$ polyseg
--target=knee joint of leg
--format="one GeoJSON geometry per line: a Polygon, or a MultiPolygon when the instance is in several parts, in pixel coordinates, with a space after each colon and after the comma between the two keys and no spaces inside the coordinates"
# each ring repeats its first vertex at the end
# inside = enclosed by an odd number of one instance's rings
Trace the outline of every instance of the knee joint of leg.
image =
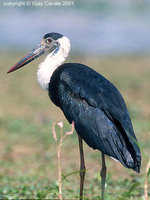
{"type": "Polygon", "coordinates": [[[102,168],[102,169],[100,173],[101,176],[106,176],[106,167],[102,168]]]}
{"type": "Polygon", "coordinates": [[[82,168],[80,171],[80,176],[83,177],[84,177],[86,172],[86,168],[82,168]]]}

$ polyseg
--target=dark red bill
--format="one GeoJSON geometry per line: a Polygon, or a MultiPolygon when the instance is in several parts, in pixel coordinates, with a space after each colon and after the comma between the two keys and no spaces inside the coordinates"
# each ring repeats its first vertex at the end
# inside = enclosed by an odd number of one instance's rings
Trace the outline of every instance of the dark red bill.
{"type": "Polygon", "coordinates": [[[36,58],[42,55],[43,53],[44,55],[45,50],[45,46],[40,44],[41,45],[39,45],[31,51],[23,58],[12,67],[7,73],[7,74],[12,72],[24,66],[35,59],[36,58]]]}

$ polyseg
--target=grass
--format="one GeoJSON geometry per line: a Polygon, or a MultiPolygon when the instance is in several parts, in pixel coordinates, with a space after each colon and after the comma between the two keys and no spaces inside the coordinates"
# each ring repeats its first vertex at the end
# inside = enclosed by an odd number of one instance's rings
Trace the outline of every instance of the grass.
{"type": "MultiPolygon", "coordinates": [[[[27,66],[23,69],[8,75],[6,73],[25,53],[1,53],[0,64],[1,68],[0,89],[1,93],[0,104],[0,193],[0,199],[40,199],[44,198],[51,199],[58,198],[57,157],[56,145],[53,138],[52,129],[52,124],[55,122],[64,121],[64,132],[70,130],[70,126],[59,109],[54,106],[50,101],[47,94],[38,85],[36,79],[36,72],[37,68],[31,66],[37,66],[40,59],[27,66]]],[[[105,58],[78,56],[73,56],[67,61],[76,62],[80,62],[92,67],[102,74],[114,83],[121,92],[126,102],[132,119],[135,132],[143,151],[146,156],[142,155],[142,162],[141,173],[139,174],[125,168],[119,163],[117,163],[107,156],[106,160],[108,169],[106,189],[106,200],[117,200],[119,199],[144,200],[145,171],[148,163],[150,151],[150,108],[150,59],[148,56],[124,57],[111,57],[105,58]]],[[[79,170],[79,161],[78,144],[76,132],[64,140],[61,152],[61,164],[63,177],[67,177],[63,180],[62,194],[65,199],[78,198],[79,188],[79,177],[78,173],[71,173],[79,170]]],[[[100,180],[99,173],[101,165],[100,152],[93,150],[84,144],[87,171],[85,183],[85,200],[92,199],[99,199],[100,189],[100,180]]],[[[150,183],[150,176],[147,176],[147,182],[150,183]]],[[[150,186],[148,185],[148,193],[150,186]]]]}

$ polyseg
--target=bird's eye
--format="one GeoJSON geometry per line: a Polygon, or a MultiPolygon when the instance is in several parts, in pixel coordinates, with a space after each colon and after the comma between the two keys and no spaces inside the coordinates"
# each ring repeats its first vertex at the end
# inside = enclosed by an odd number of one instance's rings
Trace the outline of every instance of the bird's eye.
{"type": "Polygon", "coordinates": [[[47,40],[46,38],[46,43],[51,43],[52,41],[51,37],[50,39],[49,37],[47,40]]]}

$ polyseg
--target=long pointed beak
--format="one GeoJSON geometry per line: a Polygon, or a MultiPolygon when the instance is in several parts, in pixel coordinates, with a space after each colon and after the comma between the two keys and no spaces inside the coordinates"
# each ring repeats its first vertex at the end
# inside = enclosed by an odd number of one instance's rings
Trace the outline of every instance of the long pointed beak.
{"type": "Polygon", "coordinates": [[[45,45],[39,44],[37,47],[32,50],[23,58],[12,67],[7,73],[7,74],[12,72],[24,66],[38,57],[45,53],[45,48],[47,47],[43,46],[45,45]]]}

